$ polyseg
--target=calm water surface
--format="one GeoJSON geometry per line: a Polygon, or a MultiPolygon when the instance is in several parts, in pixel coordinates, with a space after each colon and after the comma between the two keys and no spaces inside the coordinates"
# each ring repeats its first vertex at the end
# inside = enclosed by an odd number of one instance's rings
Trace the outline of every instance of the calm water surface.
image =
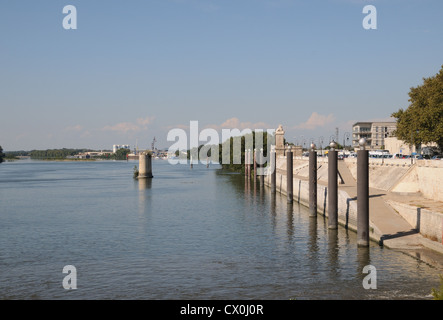
{"type": "Polygon", "coordinates": [[[153,161],[154,178],[145,182],[133,180],[132,171],[137,162],[130,161],[64,162],[27,161],[4,162],[0,166],[0,298],[7,299],[302,299],[431,299],[430,290],[439,286],[439,270],[406,255],[372,244],[369,249],[357,248],[355,233],[340,227],[338,231],[329,231],[324,217],[310,218],[308,209],[297,204],[287,205],[285,196],[271,196],[268,188],[261,190],[246,184],[243,175],[224,173],[215,167],[195,166],[193,170],[183,165],[173,166],[163,160],[153,161]],[[77,270],[77,290],[65,290],[62,285],[64,265],[74,265],[77,270]],[[371,264],[377,269],[377,290],[363,289],[363,266],[371,264]]]}

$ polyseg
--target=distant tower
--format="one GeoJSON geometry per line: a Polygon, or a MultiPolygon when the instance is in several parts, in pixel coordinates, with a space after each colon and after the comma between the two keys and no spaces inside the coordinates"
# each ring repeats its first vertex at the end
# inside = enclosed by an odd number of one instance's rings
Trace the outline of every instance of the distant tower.
{"type": "Polygon", "coordinates": [[[339,129],[340,128],[336,127],[335,140],[337,143],[339,140],[339,129]]]}
{"type": "Polygon", "coordinates": [[[157,141],[155,137],[154,137],[151,145],[151,149],[153,154],[155,153],[155,142],[157,141]]]}
{"type": "Polygon", "coordinates": [[[276,149],[276,155],[279,156],[284,154],[284,135],[285,131],[283,129],[282,125],[279,125],[275,132],[275,141],[276,146],[275,151],[276,149]]]}

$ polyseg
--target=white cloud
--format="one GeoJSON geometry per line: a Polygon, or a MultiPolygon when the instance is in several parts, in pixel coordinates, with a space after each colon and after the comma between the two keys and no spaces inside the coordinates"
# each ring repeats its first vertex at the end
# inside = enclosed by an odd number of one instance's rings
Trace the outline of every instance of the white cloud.
{"type": "Polygon", "coordinates": [[[313,112],[307,121],[304,122],[293,127],[293,129],[302,129],[311,130],[315,129],[319,127],[323,127],[334,122],[335,121],[335,117],[333,114],[325,115],[318,114],[317,112],[313,112]]]}
{"type": "Polygon", "coordinates": [[[152,123],[154,121],[155,117],[148,117],[144,118],[139,118],[134,122],[136,123],[130,122],[124,122],[118,123],[114,125],[108,125],[102,128],[103,131],[113,131],[122,133],[135,132],[146,130],[148,129],[148,125],[152,123]]]}
{"type": "Polygon", "coordinates": [[[146,129],[148,124],[150,124],[154,121],[155,117],[154,116],[150,117],[149,116],[145,118],[138,118],[136,121],[137,124],[142,126],[146,129]]]}
{"type": "Polygon", "coordinates": [[[238,118],[234,117],[229,119],[228,119],[221,124],[219,125],[214,125],[216,124],[206,126],[205,128],[212,128],[216,130],[227,129],[240,129],[238,130],[249,129],[253,130],[256,129],[264,129],[262,130],[271,129],[276,129],[272,126],[264,122],[258,122],[254,123],[250,122],[241,122],[238,118]]]}
{"type": "Polygon", "coordinates": [[[81,131],[83,128],[83,126],[78,124],[78,125],[73,126],[69,126],[65,128],[65,131],[81,131]]]}
{"type": "Polygon", "coordinates": [[[141,129],[136,124],[128,122],[123,122],[113,125],[108,125],[102,128],[104,129],[101,130],[108,131],[115,131],[119,132],[126,133],[130,131],[138,131],[141,129]]]}

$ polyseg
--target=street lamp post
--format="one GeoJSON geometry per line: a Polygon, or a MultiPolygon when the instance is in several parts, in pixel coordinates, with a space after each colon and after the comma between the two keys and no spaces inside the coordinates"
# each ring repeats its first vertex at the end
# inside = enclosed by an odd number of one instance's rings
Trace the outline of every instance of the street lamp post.
{"type": "Polygon", "coordinates": [[[323,158],[323,153],[322,146],[324,139],[324,138],[325,137],[321,136],[320,135],[319,140],[321,151],[321,155],[323,158]]]}
{"type": "Polygon", "coordinates": [[[349,140],[350,134],[349,132],[345,132],[343,138],[343,146],[345,150],[346,144],[346,142],[350,141],[349,140]]]}
{"type": "Polygon", "coordinates": [[[328,153],[328,187],[327,191],[328,197],[328,229],[337,229],[338,225],[338,172],[337,153],[336,149],[337,145],[333,139],[330,143],[330,149],[328,153]]]}
{"type": "Polygon", "coordinates": [[[310,216],[316,216],[317,214],[317,156],[316,147],[313,141],[310,145],[311,149],[309,153],[309,200],[310,216]]]}

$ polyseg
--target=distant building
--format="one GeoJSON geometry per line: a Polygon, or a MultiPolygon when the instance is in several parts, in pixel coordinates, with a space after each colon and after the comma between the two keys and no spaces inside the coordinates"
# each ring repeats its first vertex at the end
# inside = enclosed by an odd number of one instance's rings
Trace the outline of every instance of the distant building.
{"type": "Polygon", "coordinates": [[[400,140],[395,137],[390,137],[385,140],[385,149],[389,151],[390,154],[397,154],[410,155],[415,153],[420,154],[425,154],[430,152],[426,152],[426,149],[432,149],[437,148],[437,143],[431,143],[416,145],[411,146],[411,145],[402,140],[400,140]]]}
{"type": "Polygon", "coordinates": [[[359,149],[359,141],[361,138],[365,138],[367,142],[367,149],[377,150],[385,148],[385,139],[392,136],[393,131],[396,129],[396,122],[356,122],[352,127],[352,145],[354,149],[359,149]]]}
{"type": "Polygon", "coordinates": [[[118,151],[116,150],[123,149],[130,149],[130,146],[128,145],[113,145],[113,153],[115,153],[118,151]]]}

